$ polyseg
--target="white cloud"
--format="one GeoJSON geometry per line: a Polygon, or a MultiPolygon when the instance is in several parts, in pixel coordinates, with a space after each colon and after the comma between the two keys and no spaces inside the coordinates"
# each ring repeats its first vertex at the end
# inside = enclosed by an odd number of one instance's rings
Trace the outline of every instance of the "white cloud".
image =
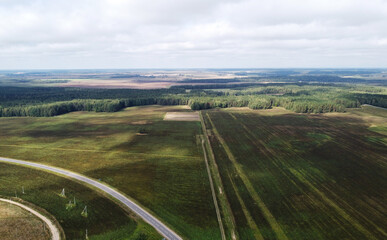
{"type": "Polygon", "coordinates": [[[31,0],[27,1],[9,0],[0,0],[0,68],[87,68],[188,67],[387,67],[387,0],[243,0],[238,1],[212,0],[76,0],[31,0]]]}

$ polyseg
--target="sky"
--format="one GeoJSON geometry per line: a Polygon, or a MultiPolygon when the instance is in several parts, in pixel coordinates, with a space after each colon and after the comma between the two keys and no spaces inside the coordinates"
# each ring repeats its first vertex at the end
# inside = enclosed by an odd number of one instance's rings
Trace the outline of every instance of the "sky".
{"type": "Polygon", "coordinates": [[[387,0],[54,0],[0,0],[0,69],[38,69],[131,68],[359,68],[387,68],[387,0]]]}

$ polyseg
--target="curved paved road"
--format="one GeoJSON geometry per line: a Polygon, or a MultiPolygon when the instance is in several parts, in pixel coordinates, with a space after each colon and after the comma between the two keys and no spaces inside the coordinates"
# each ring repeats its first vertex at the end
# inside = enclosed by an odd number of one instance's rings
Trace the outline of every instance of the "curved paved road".
{"type": "Polygon", "coordinates": [[[60,240],[60,235],[59,231],[53,222],[49,219],[33,209],[20,203],[16,202],[11,200],[5,199],[0,198],[0,201],[9,203],[15,205],[24,209],[31,213],[46,223],[51,233],[51,239],[54,240],[60,240]]]}
{"type": "Polygon", "coordinates": [[[126,197],[122,194],[110,187],[99,182],[82,175],[66,170],[60,168],[49,166],[42,164],[36,163],[20,160],[13,159],[0,157],[0,162],[4,162],[32,167],[41,169],[56,173],[86,183],[99,189],[103,191],[119,201],[123,204],[129,208],[135,213],[152,226],[162,235],[166,238],[172,240],[182,240],[182,238],[162,223],[156,218],[143,209],[135,203],[126,197]]]}

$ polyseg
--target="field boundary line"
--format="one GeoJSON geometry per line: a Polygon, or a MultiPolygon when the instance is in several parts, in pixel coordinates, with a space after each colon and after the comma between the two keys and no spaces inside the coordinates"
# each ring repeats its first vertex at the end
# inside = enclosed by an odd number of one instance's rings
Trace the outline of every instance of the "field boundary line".
{"type": "Polygon", "coordinates": [[[243,170],[241,165],[237,161],[225,141],[220,135],[211,119],[207,113],[208,119],[212,126],[214,134],[215,134],[219,141],[222,145],[227,155],[233,164],[239,175],[246,187],[252,197],[257,203],[263,214],[273,230],[278,238],[279,239],[287,240],[288,239],[286,235],[283,231],[281,227],[269,210],[248,179],[243,170]]]}
{"type": "MultiPolygon", "coordinates": [[[[199,114],[201,122],[203,132],[205,139],[207,143],[209,154],[209,158],[213,166],[212,168],[209,167],[210,171],[212,169],[213,173],[213,177],[218,180],[218,185],[217,187],[223,192],[218,194],[223,196],[221,200],[219,195],[218,199],[223,210],[224,219],[225,218],[229,218],[229,220],[225,222],[225,223],[227,227],[231,232],[231,238],[235,240],[238,239],[235,224],[235,220],[229,203],[225,192],[216,162],[215,156],[213,152],[209,138],[207,133],[207,129],[205,123],[202,113],[200,110],[199,114]]],[[[217,181],[215,181],[216,185],[217,181]]]]}
{"type": "Polygon", "coordinates": [[[53,222],[48,218],[30,207],[27,206],[18,202],[13,201],[8,199],[0,198],[0,201],[9,203],[24,209],[31,213],[37,217],[41,220],[47,225],[50,230],[51,239],[54,240],[59,240],[61,239],[60,235],[61,235],[59,230],[53,222]]]}

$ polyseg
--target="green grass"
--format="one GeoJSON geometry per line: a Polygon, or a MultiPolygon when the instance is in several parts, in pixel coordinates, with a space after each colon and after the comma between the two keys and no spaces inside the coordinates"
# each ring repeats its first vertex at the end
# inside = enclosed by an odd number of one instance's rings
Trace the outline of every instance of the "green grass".
{"type": "Polygon", "coordinates": [[[386,211],[387,181],[385,177],[387,173],[387,150],[384,143],[368,140],[375,137],[384,142],[385,136],[381,131],[371,131],[370,124],[377,128],[385,125],[381,115],[375,116],[369,113],[365,116],[352,113],[338,114],[307,115],[290,113],[282,114],[262,114],[258,111],[229,109],[225,111],[221,110],[210,110],[204,112],[207,127],[211,133],[210,141],[214,151],[224,187],[235,217],[239,239],[256,239],[257,229],[264,239],[385,239],[387,231],[386,211]]]}
{"type": "Polygon", "coordinates": [[[10,197],[17,196],[46,210],[56,218],[63,228],[67,239],[84,239],[87,228],[90,239],[100,239],[108,233],[112,237],[108,239],[134,239],[139,231],[147,235],[149,239],[159,239],[162,237],[151,227],[142,221],[129,216],[126,212],[109,199],[82,185],[73,181],[42,171],[14,165],[0,163],[0,195],[10,197]],[[70,209],[65,208],[69,201],[73,201],[75,196],[76,202],[76,206],[70,209]],[[88,209],[88,218],[81,216],[82,209],[87,205],[88,209]],[[66,194],[66,198],[59,196],[63,188],[65,188],[66,194]],[[22,193],[22,186],[25,190],[25,194],[22,193]]]}
{"type": "Polygon", "coordinates": [[[364,105],[359,109],[350,109],[350,111],[360,113],[376,116],[380,117],[387,118],[387,109],[384,109],[382,108],[369,105],[364,105]]]}
{"type": "Polygon", "coordinates": [[[201,132],[200,122],[184,122],[162,121],[164,114],[169,111],[191,111],[179,106],[148,106],[144,107],[132,107],[120,112],[108,113],[77,112],[49,118],[0,118],[0,155],[26,160],[40,162],[72,170],[100,180],[122,191],[146,208],[187,239],[220,239],[220,234],[212,199],[199,136],[201,132]],[[146,128],[146,135],[137,133],[143,133],[146,128]]]}

